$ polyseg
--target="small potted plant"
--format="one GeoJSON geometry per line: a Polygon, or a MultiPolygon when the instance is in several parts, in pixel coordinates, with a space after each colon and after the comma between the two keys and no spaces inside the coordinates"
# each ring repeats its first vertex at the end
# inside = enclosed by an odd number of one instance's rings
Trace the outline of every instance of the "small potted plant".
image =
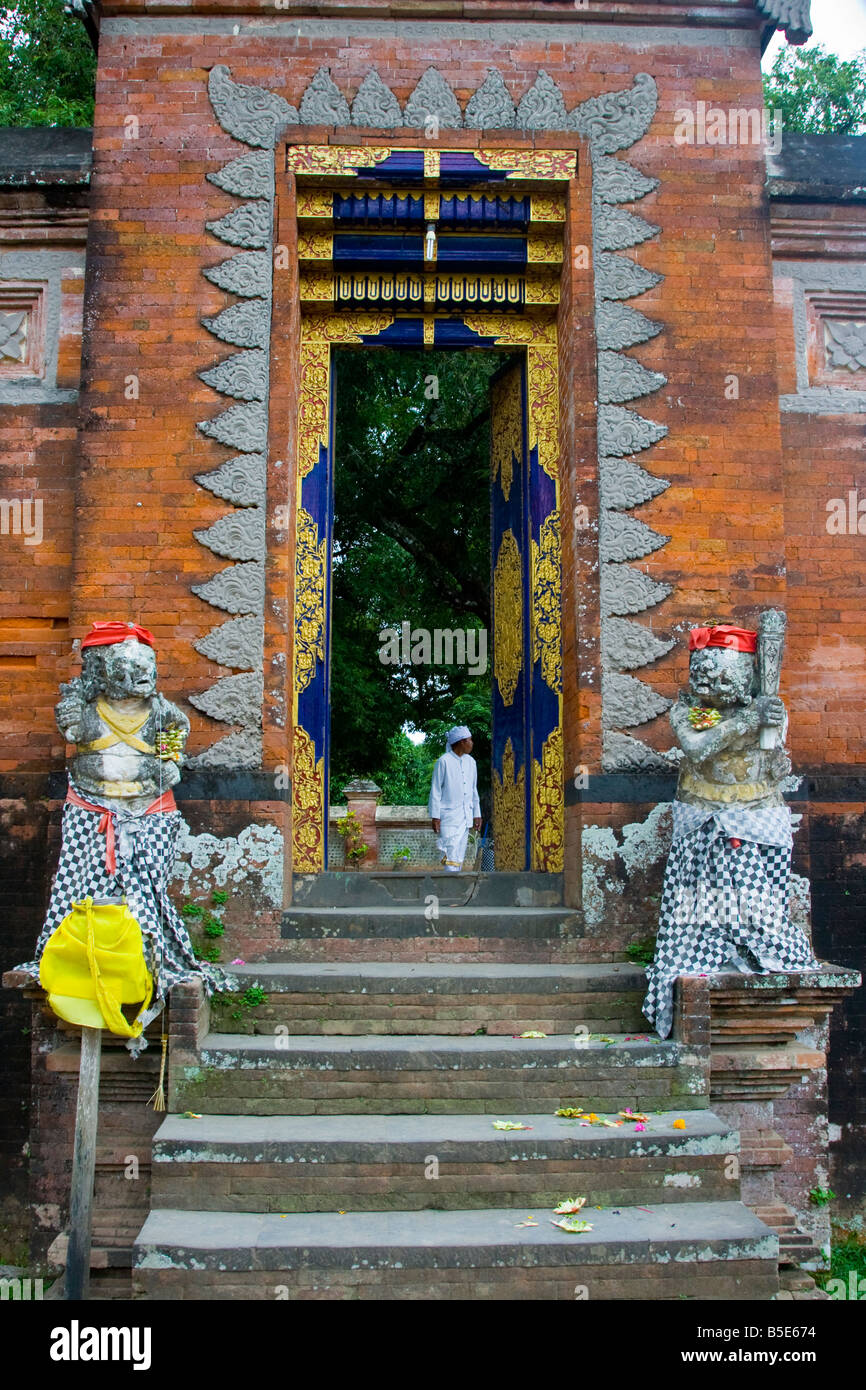
{"type": "Polygon", "coordinates": [[[345,817],[341,819],[337,825],[337,833],[343,838],[346,863],[347,867],[358,869],[369,849],[369,845],[364,842],[362,835],[362,827],[354,811],[348,811],[345,817]]]}
{"type": "Polygon", "coordinates": [[[411,857],[411,851],[410,847],[404,845],[397,848],[393,851],[392,858],[392,869],[398,872],[401,868],[408,867],[411,857]]]}

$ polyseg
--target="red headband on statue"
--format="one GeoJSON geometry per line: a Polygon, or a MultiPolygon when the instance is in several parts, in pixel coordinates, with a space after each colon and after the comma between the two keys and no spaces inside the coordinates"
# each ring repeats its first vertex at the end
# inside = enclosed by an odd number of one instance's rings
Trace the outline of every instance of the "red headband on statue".
{"type": "Polygon", "coordinates": [[[91,630],[82,641],[81,645],[82,649],[94,646],[117,644],[132,637],[153,648],[154,640],[152,633],[135,623],[127,623],[116,621],[93,622],[91,630]]]}
{"type": "Polygon", "coordinates": [[[757,649],[758,632],[729,625],[719,625],[711,627],[700,627],[689,630],[689,651],[702,650],[708,647],[720,647],[748,653],[755,653],[757,649]]]}

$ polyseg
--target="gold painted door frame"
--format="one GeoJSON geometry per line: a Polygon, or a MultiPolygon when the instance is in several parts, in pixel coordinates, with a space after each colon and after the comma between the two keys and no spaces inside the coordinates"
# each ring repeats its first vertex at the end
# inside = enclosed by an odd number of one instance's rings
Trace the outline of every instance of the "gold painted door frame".
{"type": "MultiPolygon", "coordinates": [[[[526,489],[520,544],[514,536],[521,581],[507,575],[508,560],[494,570],[494,610],[521,588],[526,637],[521,662],[526,698],[526,755],[519,767],[514,762],[514,746],[495,771],[493,794],[504,860],[496,868],[509,868],[523,849],[523,866],[546,872],[562,871],[564,799],[561,672],[561,578],[558,459],[558,379],[556,326],[553,320],[507,314],[466,314],[461,319],[466,341],[449,345],[523,350],[524,407],[521,422],[526,489]],[[513,850],[503,816],[506,806],[516,809],[519,794],[530,844],[513,850]]],[[[394,326],[408,322],[385,313],[313,313],[302,317],[298,448],[295,487],[297,524],[295,575],[292,748],[293,870],[298,873],[318,873],[327,869],[331,510],[333,459],[333,346],[342,345],[394,346],[394,326]]],[[[497,638],[494,624],[494,676],[501,692],[511,658],[497,638]]],[[[425,316],[423,341],[435,343],[437,319],[425,316]]],[[[492,484],[502,491],[502,461],[492,484]]],[[[500,562],[501,547],[493,558],[494,567],[500,562]]]]}

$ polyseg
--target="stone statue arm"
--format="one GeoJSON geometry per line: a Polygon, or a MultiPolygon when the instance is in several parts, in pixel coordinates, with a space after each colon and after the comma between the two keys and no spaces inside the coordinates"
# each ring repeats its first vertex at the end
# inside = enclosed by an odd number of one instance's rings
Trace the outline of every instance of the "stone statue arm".
{"type": "Polygon", "coordinates": [[[687,758],[695,762],[704,762],[726,750],[752,746],[758,738],[761,727],[785,728],[786,716],[783,702],[776,696],[759,696],[750,705],[741,707],[734,717],[708,729],[700,730],[693,728],[689,721],[689,701],[682,696],[669,713],[672,728],[687,758]]]}
{"type": "Polygon", "coordinates": [[[76,744],[80,741],[83,724],[87,709],[87,703],[83,692],[81,679],[76,677],[68,683],[61,683],[61,698],[55,706],[55,719],[59,731],[67,743],[76,744]]]}
{"type": "Polygon", "coordinates": [[[181,731],[185,743],[190,731],[190,721],[184,712],[177,706],[160,694],[155,697],[155,703],[163,730],[176,729],[181,731]]]}
{"type": "Polygon", "coordinates": [[[180,769],[185,761],[184,752],[185,746],[190,730],[190,722],[185,713],[177,706],[158,693],[154,700],[154,713],[163,732],[175,735],[176,740],[171,757],[161,759],[164,769],[163,778],[167,774],[170,785],[174,785],[180,778],[180,769]]]}

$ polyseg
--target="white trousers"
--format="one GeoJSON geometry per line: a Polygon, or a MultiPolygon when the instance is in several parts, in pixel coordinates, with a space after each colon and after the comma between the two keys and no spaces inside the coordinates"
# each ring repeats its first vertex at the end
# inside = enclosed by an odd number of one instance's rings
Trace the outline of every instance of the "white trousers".
{"type": "Polygon", "coordinates": [[[444,819],[440,822],[440,834],[437,838],[437,846],[443,856],[444,868],[449,872],[461,872],[466,853],[469,833],[469,827],[464,823],[446,823],[444,819]]]}

